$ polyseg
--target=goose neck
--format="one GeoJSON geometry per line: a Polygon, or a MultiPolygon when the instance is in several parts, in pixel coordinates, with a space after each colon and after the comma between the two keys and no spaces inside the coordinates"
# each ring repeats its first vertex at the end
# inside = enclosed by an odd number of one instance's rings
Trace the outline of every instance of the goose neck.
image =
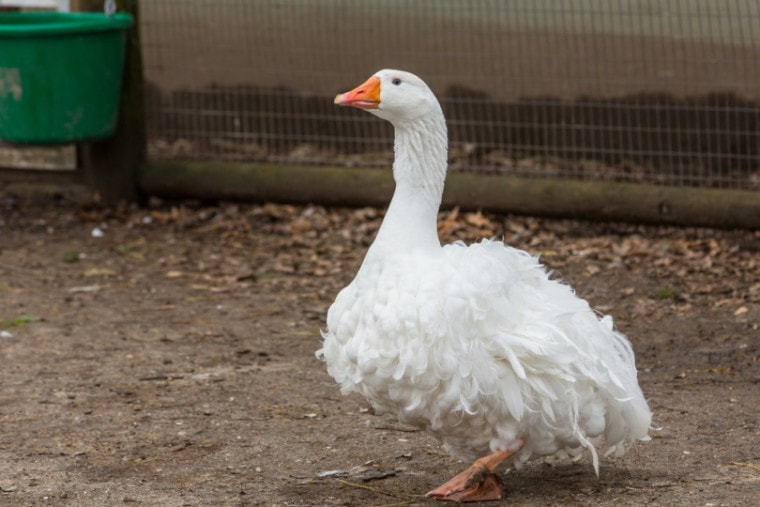
{"type": "Polygon", "coordinates": [[[440,120],[435,118],[431,121],[417,121],[403,125],[395,125],[395,133],[393,174],[396,185],[394,194],[375,243],[391,245],[395,248],[441,248],[437,233],[437,214],[441,202],[447,167],[447,137],[445,123],[441,114],[440,120]]]}
{"type": "Polygon", "coordinates": [[[398,189],[407,187],[418,195],[418,198],[429,199],[436,209],[440,204],[446,175],[448,142],[445,122],[442,115],[397,125],[395,129],[393,175],[398,189]]]}

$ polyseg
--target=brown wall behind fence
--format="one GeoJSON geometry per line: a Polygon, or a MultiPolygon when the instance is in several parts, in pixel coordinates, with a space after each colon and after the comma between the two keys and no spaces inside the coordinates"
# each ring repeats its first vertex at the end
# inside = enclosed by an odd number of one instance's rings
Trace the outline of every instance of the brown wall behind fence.
{"type": "Polygon", "coordinates": [[[213,158],[323,164],[382,166],[389,162],[390,130],[384,123],[359,112],[337,111],[331,100],[334,94],[358,83],[380,67],[404,68],[423,76],[441,98],[450,123],[452,166],[455,170],[501,172],[526,176],[646,182],[674,185],[760,189],[760,7],[751,2],[668,1],[606,2],[595,0],[489,2],[445,0],[412,2],[326,1],[243,1],[155,0],[143,3],[142,33],[147,80],[150,154],[155,158],[213,158]]]}

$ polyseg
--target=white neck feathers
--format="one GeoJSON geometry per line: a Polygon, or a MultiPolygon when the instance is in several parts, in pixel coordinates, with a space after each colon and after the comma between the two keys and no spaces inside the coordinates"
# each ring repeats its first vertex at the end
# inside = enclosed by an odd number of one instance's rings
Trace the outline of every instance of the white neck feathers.
{"type": "Polygon", "coordinates": [[[409,186],[419,193],[418,197],[430,200],[437,210],[440,204],[447,170],[447,158],[448,142],[445,122],[442,115],[439,117],[425,118],[395,126],[395,139],[394,148],[395,158],[393,166],[393,172],[397,187],[409,186]]]}
{"type": "Polygon", "coordinates": [[[442,112],[438,111],[427,117],[401,123],[394,124],[395,132],[393,172],[396,188],[385,218],[375,242],[402,251],[407,248],[424,247],[441,247],[437,234],[437,214],[441,202],[446,174],[448,141],[445,121],[442,112]]]}

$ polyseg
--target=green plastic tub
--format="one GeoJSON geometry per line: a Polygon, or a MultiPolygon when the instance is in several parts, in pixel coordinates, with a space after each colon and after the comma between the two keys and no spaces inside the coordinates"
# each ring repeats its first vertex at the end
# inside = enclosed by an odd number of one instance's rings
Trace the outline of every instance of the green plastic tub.
{"type": "Polygon", "coordinates": [[[132,25],[133,19],[129,14],[116,14],[111,17],[93,13],[24,12],[0,14],[0,140],[25,144],[67,144],[103,138],[112,134],[116,127],[127,29],[132,25]]]}

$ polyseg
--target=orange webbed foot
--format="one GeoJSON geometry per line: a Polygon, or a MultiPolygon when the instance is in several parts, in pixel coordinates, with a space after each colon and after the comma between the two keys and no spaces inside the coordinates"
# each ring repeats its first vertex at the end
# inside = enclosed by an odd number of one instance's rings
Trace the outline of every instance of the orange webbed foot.
{"type": "Polygon", "coordinates": [[[426,496],[435,498],[442,501],[447,501],[460,503],[471,502],[477,502],[501,500],[504,497],[502,485],[497,475],[491,472],[486,468],[482,468],[478,470],[469,469],[455,477],[441,486],[427,493],[426,496]]]}
{"type": "Polygon", "coordinates": [[[477,502],[501,500],[504,495],[503,488],[498,476],[494,472],[499,465],[514,455],[524,444],[523,440],[519,439],[514,442],[514,448],[510,450],[498,451],[477,460],[467,469],[442,485],[428,492],[425,496],[435,498],[439,500],[461,503],[468,502],[477,502]]]}

